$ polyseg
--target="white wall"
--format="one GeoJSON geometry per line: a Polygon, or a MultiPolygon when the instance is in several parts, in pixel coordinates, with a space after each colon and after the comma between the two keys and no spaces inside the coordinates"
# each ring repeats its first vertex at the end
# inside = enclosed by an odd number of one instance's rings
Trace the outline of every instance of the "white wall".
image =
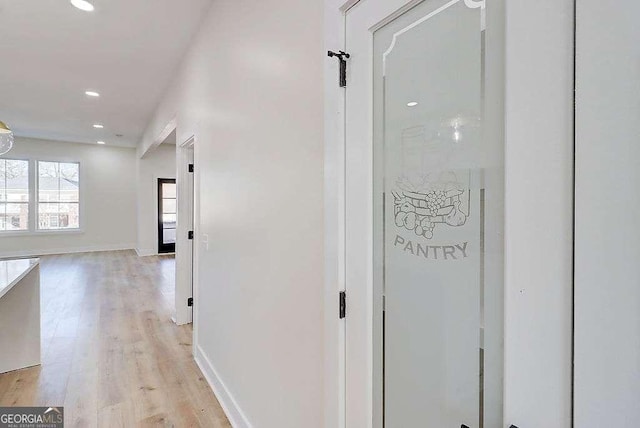
{"type": "Polygon", "coordinates": [[[568,428],[571,422],[572,262],[573,187],[572,176],[573,152],[573,0],[540,0],[533,2],[506,2],[506,146],[505,311],[505,423],[523,427],[568,428]]]}
{"type": "Polygon", "coordinates": [[[638,220],[640,216],[640,146],[637,139],[640,134],[640,76],[638,68],[640,55],[640,28],[636,19],[640,13],[640,3],[627,1],[615,6],[606,2],[591,0],[580,0],[577,8],[576,209],[575,343],[575,427],[582,428],[617,427],[638,427],[640,418],[640,251],[640,232],[638,220]]]}
{"type": "Polygon", "coordinates": [[[195,134],[196,179],[199,183],[200,226],[196,228],[199,293],[195,300],[196,356],[236,426],[251,424],[257,427],[318,427],[323,425],[323,87],[323,1],[288,0],[214,1],[181,71],[158,110],[140,146],[140,153],[153,144],[167,122],[177,115],[178,144],[195,134]],[[201,240],[206,235],[209,241],[208,248],[201,240]]]}
{"type": "Polygon", "coordinates": [[[136,158],[137,208],[137,214],[138,228],[136,249],[139,255],[144,256],[158,254],[158,218],[157,179],[162,178],[176,179],[176,145],[162,144],[146,153],[143,158],[136,158]]]}
{"type": "Polygon", "coordinates": [[[2,158],[80,162],[81,180],[81,221],[82,232],[65,232],[41,234],[33,233],[22,236],[0,236],[0,257],[100,250],[131,249],[135,248],[136,224],[136,177],[135,173],[136,153],[134,149],[20,138],[16,138],[14,148],[2,158]]]}

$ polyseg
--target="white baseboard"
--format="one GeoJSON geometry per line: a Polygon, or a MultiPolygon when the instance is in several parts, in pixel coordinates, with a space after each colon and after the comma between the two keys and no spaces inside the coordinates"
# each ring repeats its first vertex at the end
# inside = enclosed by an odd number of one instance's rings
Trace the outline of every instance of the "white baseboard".
{"type": "Polygon", "coordinates": [[[61,248],[41,250],[30,250],[10,251],[0,252],[0,258],[26,257],[30,257],[50,255],[96,252],[113,251],[132,250],[135,248],[135,244],[119,244],[117,245],[97,246],[79,247],[61,248]]]}
{"type": "Polygon", "coordinates": [[[156,251],[152,249],[141,249],[135,248],[135,250],[138,256],[141,257],[153,256],[158,254],[157,251],[156,251]]]}
{"type": "Polygon", "coordinates": [[[196,362],[213,391],[233,428],[252,428],[252,426],[231,393],[227,388],[206,355],[197,344],[194,348],[194,358],[196,362]]]}

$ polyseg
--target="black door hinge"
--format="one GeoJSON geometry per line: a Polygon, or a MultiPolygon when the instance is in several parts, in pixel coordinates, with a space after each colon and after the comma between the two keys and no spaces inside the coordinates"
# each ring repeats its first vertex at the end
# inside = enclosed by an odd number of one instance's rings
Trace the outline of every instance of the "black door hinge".
{"type": "Polygon", "coordinates": [[[194,238],[194,232],[192,231],[188,231],[188,238],[189,240],[193,240],[194,238]]]}
{"type": "Polygon", "coordinates": [[[191,297],[187,299],[187,303],[188,307],[192,307],[193,305],[193,297],[191,297]]]}
{"type": "Polygon", "coordinates": [[[347,292],[343,291],[339,293],[339,318],[343,320],[346,316],[346,293],[347,292]]]}
{"type": "Polygon", "coordinates": [[[188,171],[189,173],[193,173],[194,171],[194,164],[189,164],[188,167],[188,171]]]}
{"type": "Polygon", "coordinates": [[[347,87],[347,63],[346,59],[350,59],[350,54],[343,51],[336,52],[328,51],[328,57],[334,57],[338,58],[339,62],[339,84],[341,88],[347,87]]]}

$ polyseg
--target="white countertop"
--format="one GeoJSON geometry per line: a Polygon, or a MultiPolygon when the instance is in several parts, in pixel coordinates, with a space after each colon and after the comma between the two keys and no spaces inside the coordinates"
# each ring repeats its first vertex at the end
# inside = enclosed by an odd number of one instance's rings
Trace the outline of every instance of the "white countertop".
{"type": "Polygon", "coordinates": [[[39,264],[39,259],[35,258],[30,259],[0,260],[0,298],[7,294],[10,290],[36,266],[39,264]]]}

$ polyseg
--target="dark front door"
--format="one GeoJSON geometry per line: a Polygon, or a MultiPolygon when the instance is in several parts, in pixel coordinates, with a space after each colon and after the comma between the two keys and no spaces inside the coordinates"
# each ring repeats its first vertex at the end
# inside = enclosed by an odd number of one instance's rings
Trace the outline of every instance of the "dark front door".
{"type": "Polygon", "coordinates": [[[158,179],[158,253],[168,253],[175,252],[176,228],[177,198],[176,189],[176,179],[158,179]]]}

